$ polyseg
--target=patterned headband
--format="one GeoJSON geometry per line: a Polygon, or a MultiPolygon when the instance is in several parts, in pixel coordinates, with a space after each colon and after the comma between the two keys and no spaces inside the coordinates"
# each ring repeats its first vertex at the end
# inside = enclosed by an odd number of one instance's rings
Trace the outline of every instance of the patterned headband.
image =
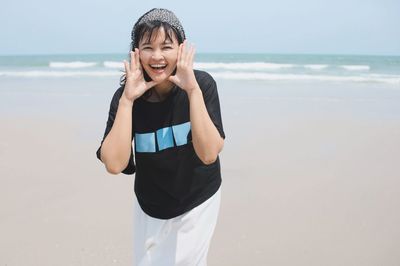
{"type": "Polygon", "coordinates": [[[140,17],[133,27],[131,34],[132,43],[134,49],[135,43],[135,33],[138,27],[144,23],[150,22],[153,21],[159,21],[167,23],[177,31],[182,40],[185,40],[185,35],[184,30],[180,22],[173,12],[169,10],[160,8],[153,8],[140,17]]]}

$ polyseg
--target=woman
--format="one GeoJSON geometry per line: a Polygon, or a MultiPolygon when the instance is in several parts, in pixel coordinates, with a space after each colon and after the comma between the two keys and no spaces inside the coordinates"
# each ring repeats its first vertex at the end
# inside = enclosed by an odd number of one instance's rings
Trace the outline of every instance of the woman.
{"type": "Polygon", "coordinates": [[[136,195],[134,217],[134,251],[135,265],[206,265],[207,254],[216,223],[220,205],[221,182],[220,164],[218,155],[223,147],[225,136],[223,129],[216,82],[206,71],[193,70],[194,46],[187,47],[184,30],[178,19],[171,11],[164,9],[152,9],[139,18],[133,27],[130,57],[130,63],[124,61],[125,73],[121,80],[121,87],[113,94],[105,133],[97,154],[109,173],[116,174],[120,173],[129,174],[136,173],[134,189],[136,195]],[[133,154],[132,140],[136,152],[133,154]]]}

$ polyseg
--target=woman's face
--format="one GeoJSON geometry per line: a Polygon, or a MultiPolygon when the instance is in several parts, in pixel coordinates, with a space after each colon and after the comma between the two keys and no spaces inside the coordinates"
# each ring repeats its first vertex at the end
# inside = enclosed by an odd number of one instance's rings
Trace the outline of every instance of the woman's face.
{"type": "Polygon", "coordinates": [[[178,51],[179,45],[177,40],[175,34],[171,34],[172,41],[168,39],[164,32],[164,29],[161,27],[152,34],[154,35],[150,39],[150,43],[147,43],[148,35],[143,36],[139,43],[140,57],[141,64],[143,68],[153,81],[155,81],[159,84],[168,79],[168,78],[173,72],[175,68],[177,63],[178,51]]]}

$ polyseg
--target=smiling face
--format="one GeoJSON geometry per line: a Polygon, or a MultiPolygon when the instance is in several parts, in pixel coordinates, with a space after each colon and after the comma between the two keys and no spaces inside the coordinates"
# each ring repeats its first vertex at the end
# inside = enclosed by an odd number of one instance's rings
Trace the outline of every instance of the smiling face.
{"type": "Polygon", "coordinates": [[[144,35],[142,39],[139,41],[140,59],[143,68],[151,79],[157,82],[159,87],[169,86],[173,84],[167,78],[172,74],[176,67],[177,61],[179,44],[174,32],[170,33],[171,38],[165,34],[165,28],[161,27],[154,30],[153,34],[148,33],[144,35]]]}

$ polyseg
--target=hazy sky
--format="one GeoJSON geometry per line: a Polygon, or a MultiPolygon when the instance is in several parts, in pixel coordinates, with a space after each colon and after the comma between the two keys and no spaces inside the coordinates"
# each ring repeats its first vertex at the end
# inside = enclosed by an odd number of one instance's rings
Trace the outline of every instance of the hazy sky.
{"type": "Polygon", "coordinates": [[[0,55],[15,54],[95,53],[126,53],[129,48],[131,28],[138,17],[153,7],[162,7],[172,10],[181,20],[189,41],[195,43],[198,53],[205,52],[291,53],[365,54],[400,55],[400,0],[302,0],[259,1],[251,0],[236,2],[224,0],[181,1],[158,1],[148,0],[144,1],[76,0],[61,1],[53,0],[1,0],[0,17],[0,55]]]}

